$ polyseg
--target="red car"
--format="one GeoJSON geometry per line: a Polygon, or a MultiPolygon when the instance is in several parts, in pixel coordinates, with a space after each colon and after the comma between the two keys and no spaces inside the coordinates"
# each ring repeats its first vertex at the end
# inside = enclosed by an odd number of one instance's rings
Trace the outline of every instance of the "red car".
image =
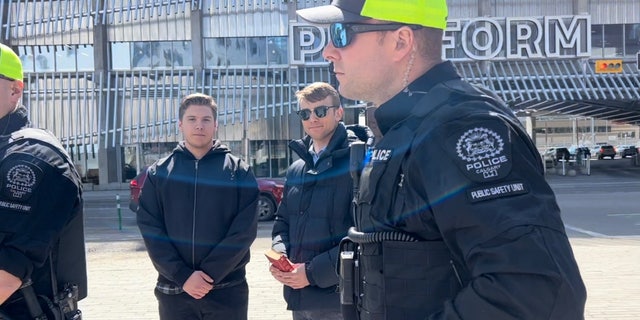
{"type": "MultiPolygon", "coordinates": [[[[268,221],[273,219],[278,206],[283,196],[284,184],[284,179],[280,178],[257,178],[257,180],[260,191],[259,199],[257,209],[258,221],[268,221]]],[[[140,173],[131,180],[130,185],[130,196],[129,207],[133,212],[137,212],[138,202],[138,198],[146,176],[146,167],[140,173]]]]}

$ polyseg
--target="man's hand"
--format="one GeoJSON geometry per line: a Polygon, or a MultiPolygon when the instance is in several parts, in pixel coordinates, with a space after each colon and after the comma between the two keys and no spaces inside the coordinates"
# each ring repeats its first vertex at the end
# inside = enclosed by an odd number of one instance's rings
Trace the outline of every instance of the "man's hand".
{"type": "Polygon", "coordinates": [[[213,286],[214,280],[202,271],[196,269],[183,285],[183,290],[191,296],[196,299],[200,299],[204,297],[209,291],[213,289],[214,285],[213,286]]]}
{"type": "Polygon", "coordinates": [[[9,273],[4,270],[0,270],[0,305],[2,305],[15,291],[19,289],[22,284],[22,282],[19,278],[14,276],[14,275],[9,273]]]}
{"type": "Polygon", "coordinates": [[[290,272],[284,272],[279,270],[271,265],[269,269],[274,278],[283,284],[290,287],[294,289],[302,289],[310,284],[306,275],[305,264],[302,263],[298,264],[294,264],[294,270],[290,272]]]}

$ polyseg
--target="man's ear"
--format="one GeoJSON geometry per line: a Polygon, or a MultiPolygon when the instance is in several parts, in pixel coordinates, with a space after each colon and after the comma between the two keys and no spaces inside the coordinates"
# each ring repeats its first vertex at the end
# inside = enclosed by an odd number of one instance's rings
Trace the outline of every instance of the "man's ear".
{"type": "Polygon", "coordinates": [[[12,93],[10,94],[13,96],[17,95],[20,96],[22,95],[23,89],[18,85],[13,85],[11,88],[12,93]]]}
{"type": "Polygon", "coordinates": [[[404,26],[396,31],[396,50],[401,58],[411,53],[412,49],[413,49],[415,40],[415,36],[413,30],[406,26],[404,26]]]}
{"type": "Polygon", "coordinates": [[[9,101],[16,104],[19,102],[22,97],[23,92],[21,88],[19,86],[15,86],[15,85],[11,87],[11,94],[9,97],[9,101]]]}
{"type": "Polygon", "coordinates": [[[340,107],[336,109],[336,116],[339,122],[340,121],[343,119],[344,113],[344,109],[341,105],[340,107]]]}

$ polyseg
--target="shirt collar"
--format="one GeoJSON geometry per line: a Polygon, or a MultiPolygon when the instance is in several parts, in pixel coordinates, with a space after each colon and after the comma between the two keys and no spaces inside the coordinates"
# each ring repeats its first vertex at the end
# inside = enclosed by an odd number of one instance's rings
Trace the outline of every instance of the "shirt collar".
{"type": "Polygon", "coordinates": [[[316,153],[313,146],[313,143],[311,143],[309,148],[309,152],[311,155],[313,159],[314,164],[316,164],[318,160],[321,155],[326,149],[326,147],[323,148],[316,153]]]}

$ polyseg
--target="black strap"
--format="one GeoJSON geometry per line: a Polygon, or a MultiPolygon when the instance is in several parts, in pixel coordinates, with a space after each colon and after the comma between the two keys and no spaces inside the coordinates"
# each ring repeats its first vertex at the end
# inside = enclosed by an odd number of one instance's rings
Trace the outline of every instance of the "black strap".
{"type": "Polygon", "coordinates": [[[32,286],[33,282],[29,279],[27,279],[24,284],[20,287],[20,291],[23,296],[31,317],[36,320],[47,320],[47,316],[44,313],[38,301],[38,298],[32,286]]]}

